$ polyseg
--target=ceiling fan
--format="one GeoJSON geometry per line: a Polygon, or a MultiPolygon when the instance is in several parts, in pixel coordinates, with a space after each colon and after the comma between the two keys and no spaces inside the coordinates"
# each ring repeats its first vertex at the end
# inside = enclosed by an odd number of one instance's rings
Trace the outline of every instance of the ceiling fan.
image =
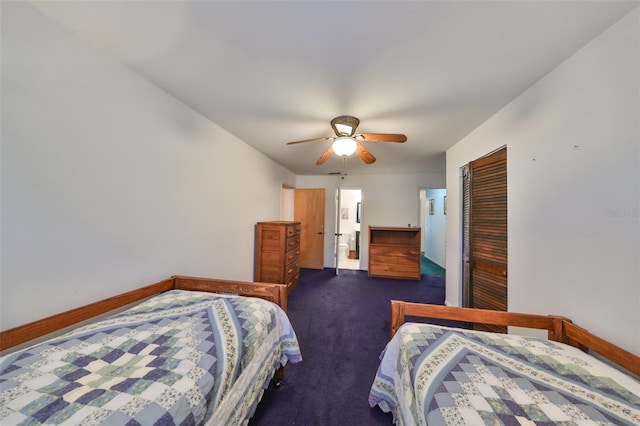
{"type": "Polygon", "coordinates": [[[289,145],[310,142],[333,141],[332,145],[328,148],[316,162],[317,166],[325,163],[332,154],[345,158],[355,154],[367,164],[375,163],[376,159],[360,142],[383,142],[402,143],[406,142],[407,138],[404,134],[364,133],[357,134],[355,133],[360,121],[355,117],[346,115],[337,117],[331,120],[331,124],[336,136],[315,138],[286,143],[289,145]]]}

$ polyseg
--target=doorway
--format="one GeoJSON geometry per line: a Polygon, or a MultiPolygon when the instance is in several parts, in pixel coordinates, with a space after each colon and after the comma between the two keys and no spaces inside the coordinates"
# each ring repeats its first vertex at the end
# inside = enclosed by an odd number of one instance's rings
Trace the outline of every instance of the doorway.
{"type": "Polygon", "coordinates": [[[421,253],[421,273],[427,275],[444,276],[446,264],[446,233],[447,193],[446,189],[438,188],[426,188],[420,190],[420,226],[422,230],[421,253]]]}
{"type": "Polygon", "coordinates": [[[362,190],[358,188],[343,188],[339,187],[337,191],[336,202],[337,209],[336,214],[336,234],[335,243],[336,251],[335,255],[336,273],[341,269],[360,270],[360,248],[362,213],[362,190]]]}

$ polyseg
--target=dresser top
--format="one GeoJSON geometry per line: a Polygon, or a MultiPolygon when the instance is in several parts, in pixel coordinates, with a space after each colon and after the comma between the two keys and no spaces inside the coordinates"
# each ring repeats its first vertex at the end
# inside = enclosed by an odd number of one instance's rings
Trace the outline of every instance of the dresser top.
{"type": "Polygon", "coordinates": [[[373,226],[369,226],[370,231],[371,230],[392,231],[407,231],[414,232],[420,229],[420,227],[389,227],[373,226]]]}

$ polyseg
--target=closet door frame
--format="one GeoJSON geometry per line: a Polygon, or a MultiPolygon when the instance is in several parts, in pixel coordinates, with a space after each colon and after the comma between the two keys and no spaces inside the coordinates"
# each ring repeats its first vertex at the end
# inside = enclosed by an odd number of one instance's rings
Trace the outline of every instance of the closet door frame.
{"type": "MultiPolygon", "coordinates": [[[[463,190],[463,306],[484,309],[508,311],[507,228],[507,151],[504,147],[472,162],[462,170],[463,190]]],[[[506,332],[506,327],[482,327],[483,330],[506,332]]]]}

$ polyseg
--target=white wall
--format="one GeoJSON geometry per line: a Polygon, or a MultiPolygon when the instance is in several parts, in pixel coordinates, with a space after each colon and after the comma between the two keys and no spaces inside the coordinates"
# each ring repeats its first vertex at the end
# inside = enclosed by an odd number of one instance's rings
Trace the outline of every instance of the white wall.
{"type": "Polygon", "coordinates": [[[511,311],[566,315],[584,327],[635,353],[640,353],[640,94],[640,11],[636,9],[584,47],[447,152],[448,217],[447,222],[447,304],[460,305],[460,167],[469,162],[503,145],[508,147],[508,304],[511,311]]]}
{"type": "Polygon", "coordinates": [[[368,232],[369,226],[388,226],[395,227],[418,226],[420,219],[419,192],[422,187],[445,187],[445,173],[430,172],[417,174],[375,175],[347,175],[343,181],[339,176],[298,176],[297,181],[298,188],[326,188],[325,213],[325,244],[324,267],[334,267],[334,257],[335,243],[333,237],[335,230],[335,208],[336,204],[335,195],[338,185],[350,188],[362,188],[362,213],[361,230],[360,269],[368,270],[368,232]]]}
{"type": "Polygon", "coordinates": [[[178,274],[188,274],[245,280],[253,279],[254,223],[260,220],[279,219],[281,182],[295,186],[295,176],[142,78],[91,49],[24,2],[5,2],[2,6],[2,130],[2,236],[0,305],[2,330],[178,274]]]}
{"type": "Polygon", "coordinates": [[[420,210],[424,213],[422,213],[420,226],[422,226],[423,248],[425,257],[445,269],[446,261],[446,221],[447,217],[444,213],[444,198],[447,194],[446,189],[426,189],[421,191],[421,202],[424,203],[424,208],[420,210]],[[429,214],[429,200],[434,199],[434,214],[429,214]]]}
{"type": "Polygon", "coordinates": [[[281,195],[281,207],[280,220],[290,221],[294,221],[294,201],[295,193],[293,188],[286,187],[288,188],[283,187],[281,195]]]}

